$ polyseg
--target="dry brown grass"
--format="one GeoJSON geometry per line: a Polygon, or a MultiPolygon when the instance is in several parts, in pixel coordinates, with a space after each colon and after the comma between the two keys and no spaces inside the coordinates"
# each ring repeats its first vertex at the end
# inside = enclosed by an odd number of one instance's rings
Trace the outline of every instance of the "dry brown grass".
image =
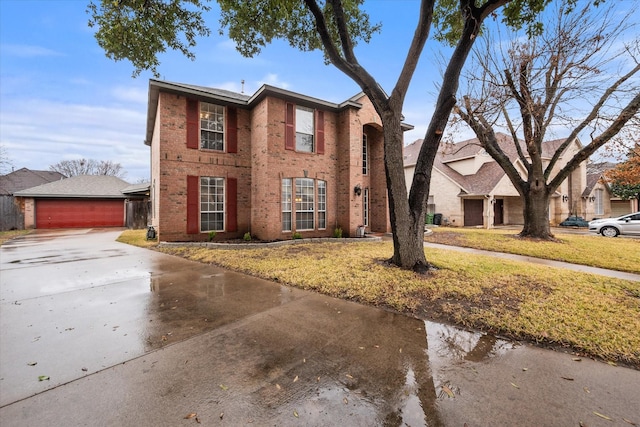
{"type": "Polygon", "coordinates": [[[438,228],[433,230],[433,234],[425,237],[425,241],[430,242],[529,256],[578,264],[614,270],[640,274],[640,239],[616,238],[606,238],[596,235],[557,234],[554,242],[518,238],[518,231],[453,228],[438,228]]]}
{"type": "Polygon", "coordinates": [[[31,232],[31,230],[12,230],[8,231],[4,231],[0,232],[0,245],[4,244],[7,241],[23,235],[27,234],[31,232]]]}

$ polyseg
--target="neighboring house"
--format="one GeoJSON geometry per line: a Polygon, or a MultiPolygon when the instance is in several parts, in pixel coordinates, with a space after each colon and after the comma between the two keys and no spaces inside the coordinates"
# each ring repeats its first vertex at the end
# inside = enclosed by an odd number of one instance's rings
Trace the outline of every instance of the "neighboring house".
{"type": "MultiPolygon", "coordinates": [[[[131,189],[130,184],[117,177],[101,175],[81,175],[54,182],[41,185],[14,193],[15,197],[22,199],[25,228],[73,228],[96,227],[125,227],[125,202],[131,195],[124,194],[122,190],[131,189]]],[[[137,198],[142,196],[133,196],[137,198]]]]}
{"type": "Polygon", "coordinates": [[[38,170],[31,170],[26,168],[22,168],[5,175],[0,176],[0,231],[4,231],[14,229],[24,229],[24,218],[22,213],[24,208],[15,197],[13,193],[43,184],[60,180],[66,178],[64,175],[58,172],[38,170]]]}
{"type": "Polygon", "coordinates": [[[151,176],[152,222],[162,241],[191,241],[240,238],[248,231],[255,239],[266,240],[291,239],[297,232],[302,237],[330,237],[339,226],[347,236],[356,236],[359,226],[366,226],[368,231],[386,232],[390,229],[383,155],[383,137],[381,121],[367,97],[363,93],[337,104],[266,85],[251,96],[207,87],[150,80],[146,142],[151,148],[151,176]]]}
{"type": "MultiPolygon", "coordinates": [[[[445,224],[456,226],[478,226],[490,228],[496,225],[520,225],[524,223],[523,202],[519,194],[502,169],[481,146],[478,140],[476,138],[454,144],[443,144],[441,152],[436,155],[432,174],[428,207],[429,213],[440,213],[445,224]]],[[[583,163],[564,181],[551,198],[549,209],[549,219],[551,224],[558,224],[571,215],[584,216],[588,211],[582,196],[586,185],[586,165],[583,163]]],[[[422,140],[418,140],[404,147],[404,163],[407,186],[411,185],[414,171],[422,140]]],[[[523,176],[526,176],[526,169],[518,157],[512,138],[507,134],[497,133],[497,140],[503,150],[523,176]]],[[[556,165],[554,171],[559,169],[581,148],[578,140],[569,145],[556,165]]],[[[543,143],[543,161],[548,162],[555,151],[564,140],[557,140],[543,143]]]]}
{"type": "Polygon", "coordinates": [[[609,162],[603,162],[599,163],[589,163],[586,170],[587,178],[587,185],[583,194],[583,199],[585,204],[586,218],[591,219],[617,217],[634,212],[638,209],[634,207],[635,200],[624,200],[613,195],[604,174],[608,170],[615,168],[616,164],[609,162]]]}

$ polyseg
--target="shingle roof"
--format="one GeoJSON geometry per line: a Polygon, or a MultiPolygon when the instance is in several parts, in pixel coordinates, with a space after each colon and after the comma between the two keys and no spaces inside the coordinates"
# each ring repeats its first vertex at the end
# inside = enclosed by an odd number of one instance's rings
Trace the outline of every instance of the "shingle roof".
{"type": "Polygon", "coordinates": [[[124,188],[122,191],[123,194],[131,194],[144,193],[148,193],[150,189],[150,183],[148,182],[143,182],[145,183],[132,184],[124,188]]]}
{"type": "Polygon", "coordinates": [[[64,175],[58,172],[39,170],[31,170],[26,168],[22,168],[8,174],[0,176],[0,195],[11,195],[18,191],[37,186],[43,184],[60,180],[66,178],[64,175]]]}
{"type": "MultiPolygon", "coordinates": [[[[461,160],[481,155],[484,151],[477,138],[473,138],[468,140],[453,144],[442,144],[442,151],[436,155],[434,162],[434,168],[453,181],[468,195],[483,195],[490,194],[505,174],[501,167],[493,160],[482,165],[475,174],[464,176],[453,169],[448,164],[461,160]]],[[[496,138],[500,147],[513,163],[518,159],[516,147],[511,136],[503,133],[496,133],[496,138]]],[[[415,166],[423,140],[419,139],[404,147],[404,167],[415,166]]],[[[565,141],[561,139],[543,143],[543,156],[550,156],[565,141]]],[[[522,140],[518,141],[526,156],[526,149],[522,140]]]]}
{"type": "Polygon", "coordinates": [[[603,162],[599,163],[591,163],[587,164],[586,173],[586,177],[587,181],[585,189],[582,194],[582,197],[589,197],[589,196],[600,179],[606,171],[614,168],[617,164],[610,162],[603,162]]]}
{"type": "Polygon", "coordinates": [[[122,192],[123,189],[127,188],[130,184],[123,180],[114,176],[96,175],[81,175],[54,182],[41,185],[14,193],[15,196],[26,197],[67,198],[127,198],[122,192]]]}

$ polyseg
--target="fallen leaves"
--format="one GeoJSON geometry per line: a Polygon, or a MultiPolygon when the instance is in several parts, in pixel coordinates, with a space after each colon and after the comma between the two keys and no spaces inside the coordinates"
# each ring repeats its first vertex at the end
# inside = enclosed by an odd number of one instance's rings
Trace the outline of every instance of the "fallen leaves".
{"type": "Polygon", "coordinates": [[[50,380],[50,377],[46,375],[41,375],[39,376],[38,377],[38,381],[43,381],[48,380],[46,381],[50,380]]]}
{"type": "Polygon", "coordinates": [[[219,386],[223,391],[227,391],[228,389],[228,387],[223,384],[220,384],[219,386]]]}
{"type": "Polygon", "coordinates": [[[520,387],[512,382],[510,383],[514,388],[519,389],[520,389],[520,387]]]}
{"type": "MultiPolygon", "coordinates": [[[[200,424],[201,422],[197,415],[197,413],[193,412],[194,413],[190,413],[185,416],[184,419],[195,419],[196,423],[200,424]]],[[[221,414],[221,418],[222,420],[222,415],[224,414],[221,414]]]]}
{"type": "Polygon", "coordinates": [[[610,421],[614,421],[609,417],[600,413],[594,411],[593,413],[597,416],[604,419],[610,421]]]}
{"type": "Polygon", "coordinates": [[[451,389],[452,388],[448,387],[446,384],[441,386],[442,390],[447,394],[449,398],[455,398],[455,394],[454,393],[451,389]]]}
{"type": "Polygon", "coordinates": [[[36,366],[37,364],[37,362],[28,362],[27,365],[30,366],[36,366]]]}

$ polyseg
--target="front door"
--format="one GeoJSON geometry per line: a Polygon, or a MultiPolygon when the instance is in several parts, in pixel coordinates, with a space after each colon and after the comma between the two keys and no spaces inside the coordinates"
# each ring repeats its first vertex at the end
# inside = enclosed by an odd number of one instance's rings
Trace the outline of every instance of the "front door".
{"type": "Polygon", "coordinates": [[[502,225],[504,222],[503,214],[504,210],[504,200],[502,199],[495,199],[494,202],[494,225],[502,225]]]}

